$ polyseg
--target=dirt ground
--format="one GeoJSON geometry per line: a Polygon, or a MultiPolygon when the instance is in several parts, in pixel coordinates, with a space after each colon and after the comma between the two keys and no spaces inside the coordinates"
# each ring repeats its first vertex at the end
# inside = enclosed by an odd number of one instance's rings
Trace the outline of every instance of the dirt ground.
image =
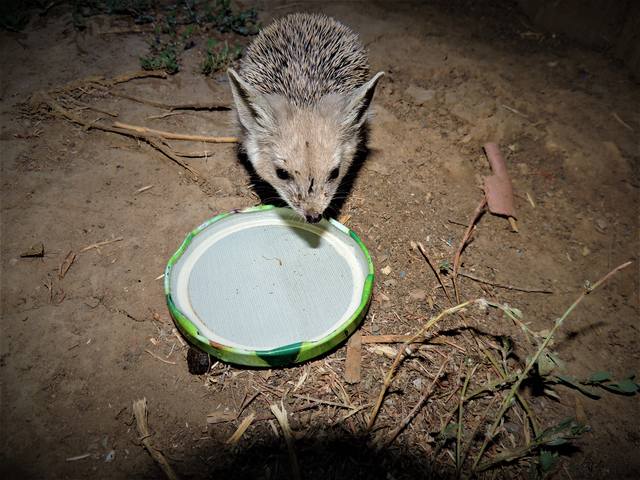
{"type": "MultiPolygon", "coordinates": [[[[407,429],[391,445],[376,451],[365,434],[368,408],[376,399],[396,345],[363,346],[361,382],[344,383],[345,346],[305,365],[279,370],[255,370],[217,364],[204,377],[188,374],[185,348],[174,331],[158,277],[187,232],[217,212],[254,205],[259,201],[233,144],[209,145],[210,156],[187,160],[207,178],[207,189],[146,143],[114,134],[87,130],[50,115],[26,111],[30,95],[95,75],[111,77],[136,71],[147,47],[145,33],[109,34],[126,20],[107,16],[92,17],[86,32],[75,31],[68,8],[62,5],[34,18],[22,33],[0,32],[2,205],[1,293],[2,478],[163,478],[162,472],[141,445],[132,418],[132,401],[146,396],[154,443],[183,478],[289,478],[288,451],[268,406],[285,396],[302,476],[306,478],[440,478],[453,474],[452,445],[439,449],[434,439],[443,426],[443,412],[455,409],[468,362],[488,363],[468,350],[471,332],[489,346],[509,337],[515,348],[508,365],[522,369],[533,348],[519,328],[497,311],[466,316],[467,328],[454,316],[437,329],[448,343],[425,346],[421,354],[405,362],[381,410],[373,434],[387,435],[417,402],[423,388],[447,360],[446,377],[407,429]],[[233,450],[224,444],[240,422],[213,423],[211,412],[236,412],[253,397],[246,409],[259,415],[233,450]],[[42,258],[21,258],[22,253],[41,241],[46,249],[42,258]],[[62,279],[59,269],[69,251],[78,255],[62,279]],[[80,253],[85,246],[120,238],[115,242],[80,253]]],[[[422,242],[435,265],[452,258],[481,195],[481,177],[490,173],[481,145],[493,140],[502,146],[514,184],[519,233],[513,233],[506,219],[484,214],[463,257],[462,271],[495,283],[551,289],[553,294],[512,291],[460,277],[462,298],[484,297],[519,308],[533,331],[547,330],[579,294],[587,280],[594,281],[625,260],[636,262],[582,302],[561,330],[552,347],[577,379],[605,369],[618,378],[640,371],[639,292],[640,87],[617,62],[565,40],[536,32],[517,11],[498,2],[260,2],[253,3],[262,22],[296,10],[323,11],[351,26],[368,46],[373,71],[387,72],[376,93],[368,154],[340,213],[370,248],[377,273],[373,302],[361,329],[364,335],[409,334],[449,304],[431,270],[410,242],[422,242]]],[[[565,386],[555,386],[556,399],[530,387],[524,393],[543,428],[575,415],[591,429],[561,451],[552,478],[636,478],[640,469],[640,405],[637,397],[604,392],[598,401],[565,386]]],[[[114,86],[113,91],[163,102],[212,102],[232,106],[225,74],[208,78],[196,73],[197,51],[186,51],[181,72],[168,78],[142,78],[114,86]]],[[[103,111],[117,112],[120,121],[172,131],[211,135],[235,135],[234,111],[190,111],[163,117],[164,110],[108,94],[85,100],[103,111]]],[[[505,419],[501,444],[491,446],[491,454],[514,446],[525,436],[522,418],[512,414],[505,419]]],[[[489,471],[486,478],[526,477],[530,461],[489,471]]],[[[175,149],[202,151],[203,144],[175,144],[175,149]]],[[[473,418],[483,431],[484,402],[473,418]]],[[[85,114],[109,119],[108,114],[79,108],[85,114]]]]}

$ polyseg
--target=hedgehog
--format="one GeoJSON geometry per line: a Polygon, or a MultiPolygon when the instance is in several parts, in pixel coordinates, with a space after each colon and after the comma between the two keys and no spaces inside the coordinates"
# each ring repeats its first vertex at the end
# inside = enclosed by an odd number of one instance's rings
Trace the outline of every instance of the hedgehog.
{"type": "Polygon", "coordinates": [[[273,187],[283,200],[308,223],[316,223],[321,220],[348,170],[361,143],[369,116],[369,109],[381,72],[369,79],[369,65],[366,50],[355,33],[345,25],[325,15],[296,13],[280,18],[261,31],[247,48],[238,72],[230,68],[228,74],[242,135],[241,145],[255,172],[273,187]]]}

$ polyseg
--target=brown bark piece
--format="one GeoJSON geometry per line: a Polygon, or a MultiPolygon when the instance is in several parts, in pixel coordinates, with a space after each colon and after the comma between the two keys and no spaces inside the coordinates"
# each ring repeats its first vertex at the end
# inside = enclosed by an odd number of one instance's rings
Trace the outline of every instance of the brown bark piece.
{"type": "Polygon", "coordinates": [[[347,383],[352,384],[360,382],[361,378],[361,364],[362,336],[360,331],[356,331],[351,337],[347,345],[347,349],[345,365],[345,371],[344,378],[347,383]]]}
{"type": "Polygon", "coordinates": [[[516,218],[513,196],[513,190],[511,181],[506,168],[506,164],[497,144],[493,143],[486,143],[484,149],[494,175],[486,177],[484,177],[484,189],[489,211],[493,214],[516,218]]]}

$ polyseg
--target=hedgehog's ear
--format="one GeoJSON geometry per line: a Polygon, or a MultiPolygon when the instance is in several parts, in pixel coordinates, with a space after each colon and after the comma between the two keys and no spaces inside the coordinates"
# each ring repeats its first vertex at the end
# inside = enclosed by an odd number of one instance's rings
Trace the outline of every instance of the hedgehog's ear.
{"type": "Polygon", "coordinates": [[[351,95],[347,97],[344,113],[344,126],[359,129],[363,124],[367,118],[366,114],[372,100],[378,80],[384,75],[384,72],[379,72],[369,81],[355,90],[351,95]]]}
{"type": "Polygon", "coordinates": [[[258,128],[270,130],[274,129],[274,113],[272,108],[264,95],[241,78],[235,70],[229,68],[227,72],[239,119],[244,128],[251,132],[258,128]]]}

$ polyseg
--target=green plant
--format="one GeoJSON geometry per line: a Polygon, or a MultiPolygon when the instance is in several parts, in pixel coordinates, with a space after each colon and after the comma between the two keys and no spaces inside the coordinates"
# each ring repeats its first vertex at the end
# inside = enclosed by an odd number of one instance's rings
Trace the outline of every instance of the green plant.
{"type": "Polygon", "coordinates": [[[178,57],[177,52],[177,47],[175,43],[168,43],[170,44],[161,45],[156,47],[152,47],[150,54],[141,58],[141,67],[145,70],[165,70],[168,74],[173,74],[179,71],[178,57]]]}
{"type": "Polygon", "coordinates": [[[201,72],[206,75],[209,75],[225,68],[235,61],[241,58],[243,50],[242,46],[238,45],[230,47],[226,41],[222,42],[213,39],[209,39],[207,43],[207,49],[205,54],[205,58],[201,66],[201,72]]]}
{"type": "Polygon", "coordinates": [[[207,3],[206,12],[204,19],[213,25],[220,33],[233,32],[244,36],[257,34],[261,25],[257,22],[257,12],[253,9],[241,10],[237,12],[232,11],[230,0],[216,0],[215,4],[207,3]]]}

